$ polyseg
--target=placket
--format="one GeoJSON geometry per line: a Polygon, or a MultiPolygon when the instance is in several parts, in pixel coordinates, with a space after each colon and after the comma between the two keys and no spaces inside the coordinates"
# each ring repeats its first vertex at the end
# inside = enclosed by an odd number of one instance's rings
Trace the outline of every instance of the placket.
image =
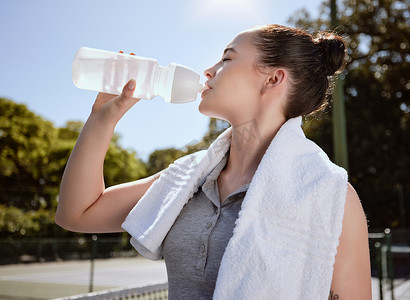
{"type": "Polygon", "coordinates": [[[214,207],[214,212],[213,214],[204,224],[200,238],[200,245],[198,251],[195,267],[197,276],[205,276],[205,271],[208,255],[208,248],[210,235],[216,224],[219,217],[221,213],[221,205],[218,192],[217,183],[217,178],[221,170],[226,162],[226,156],[216,167],[204,183],[202,187],[202,191],[206,196],[212,203],[214,207]]]}
{"type": "Polygon", "coordinates": [[[200,245],[198,251],[195,268],[196,270],[196,275],[204,277],[205,275],[205,271],[208,255],[208,248],[210,235],[220,215],[221,211],[220,205],[219,207],[214,207],[215,209],[214,213],[207,221],[204,226],[200,239],[200,245]]]}

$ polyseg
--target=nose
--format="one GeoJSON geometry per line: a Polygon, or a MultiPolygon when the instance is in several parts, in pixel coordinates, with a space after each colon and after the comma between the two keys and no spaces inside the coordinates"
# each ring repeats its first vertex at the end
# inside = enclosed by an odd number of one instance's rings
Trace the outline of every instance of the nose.
{"type": "Polygon", "coordinates": [[[204,74],[209,80],[209,78],[213,78],[215,76],[216,70],[215,70],[216,65],[213,66],[208,68],[204,70],[204,74]]]}

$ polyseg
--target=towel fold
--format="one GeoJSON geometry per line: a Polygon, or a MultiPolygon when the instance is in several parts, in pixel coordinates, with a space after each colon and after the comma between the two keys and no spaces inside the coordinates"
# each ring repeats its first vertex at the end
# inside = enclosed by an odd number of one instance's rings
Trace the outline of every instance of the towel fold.
{"type": "MultiPolygon", "coordinates": [[[[341,232],[347,186],[347,174],[345,170],[333,164],[318,146],[306,138],[301,127],[301,116],[287,121],[280,129],[266,151],[256,171],[250,184],[237,220],[233,235],[226,248],[219,271],[214,295],[214,299],[326,299],[329,293],[333,271],[333,266],[341,232]]],[[[203,183],[209,173],[223,157],[229,148],[233,129],[228,128],[207,149],[178,159],[165,170],[131,211],[121,226],[132,235],[131,244],[145,257],[155,260],[161,258],[163,240],[183,207],[203,183]]]]}

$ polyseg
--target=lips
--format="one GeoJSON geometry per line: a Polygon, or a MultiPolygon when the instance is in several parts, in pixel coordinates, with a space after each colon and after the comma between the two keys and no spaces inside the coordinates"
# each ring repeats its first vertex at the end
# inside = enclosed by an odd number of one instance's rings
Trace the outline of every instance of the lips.
{"type": "Polygon", "coordinates": [[[213,88],[209,86],[207,81],[206,83],[205,81],[204,88],[201,94],[201,98],[202,98],[213,88]]]}
{"type": "Polygon", "coordinates": [[[202,91],[201,96],[202,99],[209,91],[210,93],[211,88],[207,87],[202,91]]]}

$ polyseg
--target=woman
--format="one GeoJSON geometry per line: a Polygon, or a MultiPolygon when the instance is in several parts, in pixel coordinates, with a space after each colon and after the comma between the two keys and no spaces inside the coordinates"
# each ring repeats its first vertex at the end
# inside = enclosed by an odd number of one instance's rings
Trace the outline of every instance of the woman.
{"type": "Polygon", "coordinates": [[[194,155],[176,162],[167,169],[147,178],[105,189],[103,177],[103,161],[116,124],[120,119],[139,99],[132,98],[135,82],[130,80],[119,97],[100,93],[71,155],[63,176],[56,218],[56,223],[69,230],[87,232],[118,232],[125,228],[133,235],[133,245],[148,257],[155,258],[164,257],[167,265],[170,299],[214,298],[315,299],[323,298],[325,287],[330,299],[371,299],[370,266],[366,219],[358,197],[343,171],[330,163],[316,147],[297,131],[300,126],[300,116],[307,115],[323,107],[328,98],[329,78],[343,66],[346,46],[341,38],[332,34],[321,33],[314,37],[304,31],[277,25],[266,25],[245,31],[236,36],[225,49],[221,60],[204,72],[207,79],[199,109],[205,115],[226,120],[233,126],[217,139],[205,155],[194,155]],[[144,239],[153,240],[149,233],[158,222],[158,218],[139,230],[156,211],[152,207],[157,200],[161,209],[171,202],[170,214],[159,214],[165,219],[172,215],[157,248],[148,251],[144,239]],[[303,225],[299,230],[304,236],[294,234],[299,223],[303,225]],[[183,184],[172,184],[184,177],[183,184]],[[191,181],[190,194],[185,184],[191,181]],[[302,166],[308,166],[309,170],[297,170],[302,166]],[[253,132],[252,136],[244,137],[246,132],[253,132]],[[325,234],[319,231],[321,225],[325,234]],[[301,144],[293,144],[297,139],[301,144]]]}

